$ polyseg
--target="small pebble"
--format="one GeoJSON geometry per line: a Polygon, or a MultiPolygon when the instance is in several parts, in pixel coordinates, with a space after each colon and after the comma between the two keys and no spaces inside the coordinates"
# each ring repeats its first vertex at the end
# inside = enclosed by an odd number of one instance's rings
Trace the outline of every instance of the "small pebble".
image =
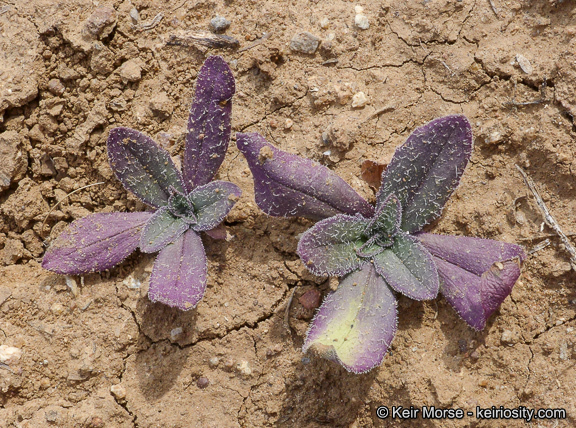
{"type": "Polygon", "coordinates": [[[172,342],[176,340],[182,335],[183,331],[182,327],[178,327],[176,328],[171,330],[170,334],[172,342]]]}
{"type": "Polygon", "coordinates": [[[504,330],[502,333],[501,338],[501,342],[506,343],[513,343],[515,342],[514,337],[514,333],[510,330],[504,330]]]}
{"type": "Polygon", "coordinates": [[[62,95],[65,91],[66,88],[64,86],[59,79],[51,79],[48,83],[48,90],[54,95],[58,96],[62,95]]]}
{"type": "Polygon", "coordinates": [[[57,316],[61,315],[64,311],[64,307],[62,304],[58,303],[54,303],[51,307],[51,309],[50,309],[53,314],[57,316]]]}
{"type": "Polygon", "coordinates": [[[363,10],[363,8],[359,6],[356,7],[355,24],[360,29],[364,30],[368,29],[370,26],[370,24],[368,19],[362,12],[358,12],[358,10],[364,11],[363,10]]]}
{"type": "Polygon", "coordinates": [[[329,26],[329,22],[328,18],[324,17],[321,20],[320,18],[319,24],[322,29],[327,29],[329,26]]]}
{"type": "Polygon", "coordinates": [[[287,130],[291,129],[294,123],[293,120],[289,119],[286,119],[284,126],[285,129],[287,130]]]}
{"type": "Polygon", "coordinates": [[[478,385],[481,387],[486,387],[488,384],[487,380],[483,379],[479,381],[478,385]]]}
{"type": "Polygon", "coordinates": [[[295,35],[290,42],[290,48],[291,50],[307,54],[312,54],[316,51],[318,47],[320,42],[320,38],[310,33],[306,32],[302,32],[295,35]]]}
{"type": "Polygon", "coordinates": [[[129,13],[131,18],[136,25],[140,20],[140,16],[138,11],[134,6],[130,11],[129,13]]]}
{"type": "Polygon", "coordinates": [[[110,388],[110,392],[118,399],[123,400],[126,396],[126,389],[120,384],[115,384],[117,385],[112,385],[110,388]]]}
{"type": "Polygon", "coordinates": [[[533,73],[533,68],[530,62],[527,58],[520,54],[516,54],[516,60],[518,64],[524,73],[529,74],[533,73]]]}
{"type": "Polygon", "coordinates": [[[368,102],[368,98],[364,92],[357,92],[352,98],[352,107],[355,108],[363,108],[368,102]]]}
{"type": "Polygon", "coordinates": [[[231,22],[227,20],[227,19],[221,16],[216,16],[210,21],[210,25],[213,31],[217,33],[225,31],[231,24],[231,22]]]}
{"type": "Polygon", "coordinates": [[[214,368],[218,366],[219,362],[219,358],[217,357],[212,357],[211,359],[210,357],[209,364],[208,362],[210,368],[214,368]]]}
{"type": "Polygon", "coordinates": [[[206,377],[200,377],[197,381],[197,387],[201,389],[204,389],[209,386],[210,382],[209,381],[206,377]]]}
{"type": "Polygon", "coordinates": [[[248,361],[244,360],[241,360],[236,366],[236,370],[242,375],[247,377],[251,375],[252,374],[252,370],[249,365],[248,361]]]}
{"type": "Polygon", "coordinates": [[[21,358],[22,352],[19,348],[9,346],[5,345],[0,345],[0,362],[8,365],[16,363],[21,358]]]}

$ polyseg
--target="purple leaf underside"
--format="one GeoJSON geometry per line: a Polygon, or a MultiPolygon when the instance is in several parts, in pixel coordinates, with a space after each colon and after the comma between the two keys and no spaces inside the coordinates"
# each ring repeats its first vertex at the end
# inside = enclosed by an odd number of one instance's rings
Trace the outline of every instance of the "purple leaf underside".
{"type": "Polygon", "coordinates": [[[356,373],[363,373],[380,365],[395,335],[397,326],[397,307],[396,300],[392,292],[370,263],[366,263],[361,270],[353,272],[342,278],[337,290],[328,295],[312,321],[303,348],[304,353],[311,348],[325,358],[339,362],[349,371],[356,373]]]}
{"type": "Polygon", "coordinates": [[[410,233],[418,232],[427,224],[439,217],[446,202],[458,184],[472,153],[472,136],[471,127],[467,119],[459,114],[436,119],[414,130],[405,143],[397,149],[382,178],[382,185],[377,196],[377,206],[383,202],[389,194],[394,193],[399,199],[403,208],[402,229],[410,233]]]}
{"type": "Polygon", "coordinates": [[[106,270],[113,267],[122,261],[138,247],[141,231],[145,224],[153,214],[147,212],[125,213],[97,213],[73,222],[52,242],[43,259],[42,266],[46,269],[60,274],[71,275],[77,275],[106,270]]]}
{"type": "Polygon", "coordinates": [[[119,127],[111,130],[107,142],[108,154],[111,167],[119,181],[145,203],[156,208],[167,204],[170,196],[170,186],[180,192],[184,191],[181,175],[167,151],[160,147],[149,137],[133,129],[119,127]]]}
{"type": "Polygon", "coordinates": [[[354,215],[358,213],[366,217],[372,217],[375,209],[343,180],[329,169],[317,163],[305,158],[279,150],[270,144],[260,135],[255,132],[245,134],[237,134],[237,147],[245,155],[254,178],[255,196],[257,204],[266,214],[283,217],[292,216],[300,216],[318,220],[326,218],[339,214],[347,214],[354,215]]]}
{"type": "Polygon", "coordinates": [[[303,234],[298,244],[297,252],[307,268],[316,275],[327,275],[342,276],[360,267],[363,262],[357,255],[358,242],[361,238],[370,221],[360,215],[352,216],[340,214],[317,223],[303,234]]]}
{"type": "Polygon", "coordinates": [[[194,308],[202,298],[206,289],[207,267],[206,254],[200,236],[193,230],[189,229],[174,242],[165,247],[158,255],[153,267],[148,295],[152,302],[159,302],[183,310],[188,310],[194,308]]]}
{"type": "Polygon", "coordinates": [[[225,181],[213,181],[194,190],[190,196],[190,199],[193,204],[196,211],[197,223],[191,227],[197,231],[206,231],[214,228],[220,224],[232,208],[241,195],[241,191],[239,187],[232,183],[225,181]]]}
{"type": "Polygon", "coordinates": [[[167,207],[161,207],[154,214],[145,225],[142,231],[140,242],[140,249],[146,253],[151,253],[159,251],[169,244],[173,242],[181,236],[190,226],[183,218],[179,218],[172,215],[167,207]]]}
{"type": "Polygon", "coordinates": [[[197,80],[195,97],[190,111],[183,163],[183,172],[185,184],[188,193],[199,186],[209,183],[217,172],[225,156],[229,143],[231,131],[231,124],[232,98],[235,92],[235,80],[229,67],[220,56],[211,56],[206,60],[199,73],[197,80]]]}
{"type": "Polygon", "coordinates": [[[488,319],[510,293],[521,272],[521,264],[526,256],[522,248],[517,245],[491,240],[470,237],[437,235],[425,233],[421,233],[416,236],[432,254],[440,277],[440,290],[446,299],[462,318],[472,327],[477,330],[483,329],[488,319]]]}
{"type": "Polygon", "coordinates": [[[414,300],[428,300],[436,297],[440,287],[437,269],[431,254],[417,240],[406,234],[400,232],[394,239],[394,245],[373,257],[374,265],[376,270],[394,290],[414,300]]]}

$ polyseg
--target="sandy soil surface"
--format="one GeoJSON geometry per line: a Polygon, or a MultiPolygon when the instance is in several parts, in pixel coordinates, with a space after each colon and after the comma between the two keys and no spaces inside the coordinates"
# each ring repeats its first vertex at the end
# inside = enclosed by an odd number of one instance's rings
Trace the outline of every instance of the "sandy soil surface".
{"type": "Polygon", "coordinates": [[[177,1],[0,0],[0,344],[20,348],[22,357],[0,367],[0,427],[379,427],[384,426],[473,427],[525,426],[523,421],[481,420],[466,416],[461,420],[378,420],[377,406],[433,406],[471,411],[492,406],[566,409],[567,420],[535,421],[532,426],[559,427],[576,425],[576,293],[568,253],[544,221],[514,165],[521,165],[535,181],[551,211],[567,234],[576,230],[576,127],[576,4],[568,0],[436,0],[420,1],[224,0],[177,1]],[[366,158],[385,163],[414,128],[442,115],[464,113],[473,125],[475,147],[471,163],[442,217],[429,230],[496,239],[520,244],[530,249],[548,237],[552,244],[530,256],[513,291],[482,332],[470,330],[442,298],[422,303],[400,298],[399,331],[381,367],[363,375],[350,374],[336,364],[300,352],[312,311],[304,308],[298,298],[310,289],[327,294],[334,281],[309,274],[295,254],[298,235],[312,225],[308,220],[267,218],[255,206],[252,179],[247,164],[232,142],[218,177],[240,185],[244,194],[224,223],[234,238],[228,242],[205,239],[209,262],[208,290],[195,311],[183,312],[149,302],[146,295],[153,258],[138,252],[112,271],[67,279],[40,268],[44,245],[70,222],[94,212],[143,210],[144,205],[126,192],[110,171],[104,144],[111,127],[130,126],[155,137],[176,159],[183,153],[183,138],[196,75],[207,55],[220,54],[230,63],[237,81],[232,131],[258,131],[283,150],[312,158],[333,169],[371,201],[376,190],[361,178],[361,165],[366,158]],[[232,23],[224,33],[240,43],[220,48],[206,47],[193,37],[199,32],[211,33],[210,21],[218,14],[232,23]],[[290,41],[302,31],[313,34],[311,53],[291,49],[290,41]],[[50,209],[70,191],[101,182],[71,195],[45,219],[50,209]],[[361,26],[355,25],[356,6],[363,6],[361,26]],[[353,108],[354,95],[362,91],[367,98],[353,108]]]}

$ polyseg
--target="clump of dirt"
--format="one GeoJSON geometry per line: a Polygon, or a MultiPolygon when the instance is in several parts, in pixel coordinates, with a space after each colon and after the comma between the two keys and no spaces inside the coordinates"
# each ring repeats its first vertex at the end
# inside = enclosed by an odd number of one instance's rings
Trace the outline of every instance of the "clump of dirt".
{"type": "Polygon", "coordinates": [[[157,0],[67,1],[32,0],[0,3],[0,221],[0,344],[20,349],[21,356],[0,365],[0,426],[124,427],[389,426],[523,426],[523,421],[479,420],[466,415],[462,420],[379,420],[377,406],[462,408],[465,412],[493,406],[566,409],[567,419],[537,422],[542,426],[572,426],[576,423],[575,368],[576,292],[568,255],[539,212],[514,165],[521,165],[533,178],[558,222],[568,234],[576,219],[575,143],[576,69],[576,5],[560,1],[364,1],[358,4],[342,0],[326,3],[313,0],[232,2],[216,0],[171,4],[157,0]],[[112,271],[67,279],[39,267],[45,246],[71,221],[94,212],[146,210],[146,206],[125,191],[109,169],[105,143],[111,127],[133,127],[155,138],[177,160],[182,155],[186,121],[198,70],[208,55],[220,54],[230,63],[237,81],[232,123],[234,132],[259,132],[279,148],[317,160],[334,170],[369,200],[374,200],[375,185],[362,180],[362,163],[369,159],[385,165],[413,129],[438,116],[462,112],[471,120],[476,141],[472,162],[439,221],[429,229],[438,232],[491,238],[520,244],[530,249],[548,237],[552,244],[530,256],[511,295],[481,333],[471,330],[441,298],[424,303],[400,298],[398,333],[381,367],[363,375],[352,375],[337,365],[299,351],[314,307],[335,285],[333,279],[314,277],[302,265],[295,252],[299,235],[313,224],[307,220],[268,218],[256,208],[250,170],[233,143],[218,176],[240,185],[244,194],[225,221],[231,241],[205,240],[210,267],[207,293],[195,311],[180,312],[146,299],[153,258],[137,253],[112,271]],[[210,21],[218,15],[231,23],[221,34],[211,35],[210,21]],[[291,41],[304,32],[313,43],[297,49],[291,41]],[[223,35],[239,41],[215,44],[223,35]],[[174,34],[187,43],[168,43],[174,34]],[[359,4],[364,18],[355,20],[359,4]]]}

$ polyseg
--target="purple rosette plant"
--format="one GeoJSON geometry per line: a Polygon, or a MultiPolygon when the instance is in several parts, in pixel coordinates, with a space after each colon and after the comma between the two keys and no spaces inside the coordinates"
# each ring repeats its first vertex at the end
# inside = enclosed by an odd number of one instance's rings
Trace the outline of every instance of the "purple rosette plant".
{"type": "Polygon", "coordinates": [[[463,319],[474,329],[484,329],[487,320],[509,294],[520,273],[520,266],[526,255],[520,246],[486,239],[432,234],[421,232],[425,226],[439,217],[445,204],[458,184],[472,153],[472,135],[470,123],[463,115],[453,115],[437,119],[415,130],[397,150],[382,177],[374,208],[340,178],[327,168],[315,162],[277,149],[257,133],[237,134],[237,146],[246,158],[254,177],[255,197],[258,205],[265,213],[275,216],[301,216],[320,221],[302,235],[296,250],[305,265],[313,274],[341,277],[338,288],[327,296],[315,316],[308,331],[302,351],[313,348],[322,356],[338,362],[348,370],[357,373],[368,371],[381,363],[395,335],[397,326],[396,292],[417,300],[435,299],[439,291],[463,319]]]}
{"type": "Polygon", "coordinates": [[[212,181],[224,158],[230,141],[231,100],[235,92],[235,82],[231,70],[221,57],[213,56],[206,60],[198,75],[195,96],[190,112],[181,172],[173,162],[168,152],[147,136],[135,130],[121,127],[112,129],[106,142],[111,168],[123,186],[152,208],[155,212],[113,213],[97,213],[73,222],[52,242],[43,259],[43,267],[54,272],[67,275],[78,275],[108,269],[118,264],[137,248],[146,253],[159,252],[153,267],[148,295],[151,300],[184,310],[194,308],[205,293],[207,272],[207,260],[200,233],[204,231],[215,237],[220,235],[218,227],[240,196],[242,191],[234,184],[224,181],[212,181]]]}

